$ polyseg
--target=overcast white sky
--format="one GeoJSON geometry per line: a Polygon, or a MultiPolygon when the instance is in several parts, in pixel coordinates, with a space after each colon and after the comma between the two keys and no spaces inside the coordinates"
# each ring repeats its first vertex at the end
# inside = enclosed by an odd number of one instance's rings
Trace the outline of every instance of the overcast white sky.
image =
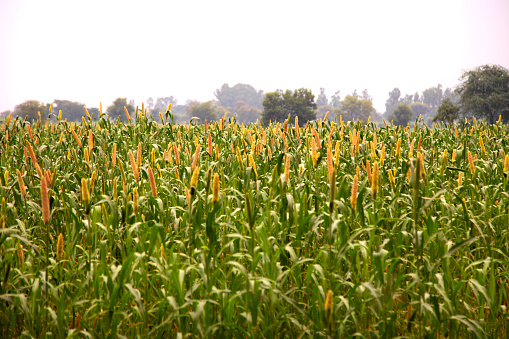
{"type": "Polygon", "coordinates": [[[317,96],[320,87],[324,87],[329,98],[339,89],[342,98],[354,90],[368,89],[377,110],[383,112],[389,91],[398,86],[403,94],[412,94],[441,83],[444,88],[456,86],[463,70],[489,63],[509,67],[509,0],[343,1],[240,1],[110,1],[0,0],[0,112],[13,108],[17,104],[30,99],[48,103],[56,99],[70,100],[84,103],[89,107],[107,106],[118,97],[133,99],[139,104],[147,99],[173,95],[183,105],[188,98],[203,101],[214,99],[213,92],[223,84],[247,83],[266,92],[282,89],[310,88],[317,96]]]}

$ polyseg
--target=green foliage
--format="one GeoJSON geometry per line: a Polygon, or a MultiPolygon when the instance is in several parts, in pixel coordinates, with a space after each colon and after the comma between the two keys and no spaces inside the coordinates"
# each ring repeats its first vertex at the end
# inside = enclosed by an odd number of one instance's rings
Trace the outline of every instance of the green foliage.
{"type": "Polygon", "coordinates": [[[334,109],[332,106],[328,105],[322,105],[324,106],[319,106],[316,111],[316,118],[319,119],[323,119],[325,116],[328,111],[329,113],[329,117],[333,119],[334,113],[334,109]]]}
{"type": "Polygon", "coordinates": [[[400,103],[394,110],[392,114],[389,116],[390,120],[392,120],[395,125],[400,126],[406,126],[412,119],[414,115],[414,113],[410,105],[409,105],[405,103],[400,103]]]}
{"type": "Polygon", "coordinates": [[[419,102],[414,102],[410,104],[410,106],[414,114],[414,118],[418,117],[420,114],[423,118],[424,117],[429,113],[430,109],[430,107],[426,104],[419,102]]]}
{"type": "Polygon", "coordinates": [[[251,85],[245,84],[237,84],[232,87],[225,83],[220,87],[222,88],[216,90],[214,94],[221,106],[226,107],[236,107],[238,101],[243,101],[246,105],[257,108],[261,110],[262,108],[263,91],[259,90],[260,91],[255,90],[251,85]]]}
{"type": "Polygon", "coordinates": [[[218,119],[219,115],[216,112],[212,102],[208,101],[203,103],[191,105],[189,113],[189,118],[195,118],[195,117],[199,118],[202,123],[206,120],[210,122],[210,121],[214,121],[218,119]]]}
{"type": "MultiPolygon", "coordinates": [[[[57,116],[59,110],[63,111],[62,112],[62,119],[66,119],[69,121],[81,121],[83,116],[87,116],[84,109],[85,105],[81,103],[67,100],[54,100],[53,105],[53,109],[57,116]]],[[[88,108],[89,114],[93,113],[88,108]]]]}
{"type": "Polygon", "coordinates": [[[340,90],[336,91],[334,95],[332,95],[330,105],[334,108],[335,108],[339,109],[341,105],[340,100],[341,102],[340,90]]]}
{"type": "Polygon", "coordinates": [[[504,67],[497,65],[483,65],[471,70],[464,72],[460,79],[462,82],[456,91],[460,96],[459,102],[463,114],[467,116],[475,116],[479,118],[485,118],[491,124],[495,123],[501,114],[504,122],[509,121],[509,71],[504,67]]]}
{"type": "Polygon", "coordinates": [[[317,98],[316,103],[318,107],[324,106],[328,106],[329,104],[327,97],[325,93],[325,89],[324,88],[320,88],[320,93],[317,98]]]}
{"type": "Polygon", "coordinates": [[[448,98],[443,100],[441,104],[438,108],[438,112],[436,116],[433,118],[433,122],[448,122],[450,123],[455,120],[459,117],[459,112],[460,108],[452,103],[450,99],[448,98]]]}
{"type": "Polygon", "coordinates": [[[372,101],[368,99],[361,99],[352,95],[347,95],[343,101],[341,101],[341,109],[339,113],[343,118],[345,120],[350,120],[354,119],[359,120],[366,122],[370,116],[373,116],[376,112],[372,104],[372,101]]]}
{"type": "Polygon", "coordinates": [[[397,87],[392,90],[392,91],[387,94],[389,94],[389,98],[387,99],[385,104],[386,110],[384,114],[384,116],[389,117],[397,106],[399,105],[400,101],[401,91],[397,87]]]}
{"type": "Polygon", "coordinates": [[[268,124],[269,121],[278,122],[283,122],[289,117],[293,119],[298,116],[299,121],[305,124],[308,121],[316,119],[316,115],[315,110],[317,107],[314,101],[314,96],[310,90],[303,88],[294,91],[288,90],[283,93],[278,91],[267,93],[264,98],[263,103],[264,110],[262,113],[262,120],[264,124],[268,124]]]}
{"type": "MultiPolygon", "coordinates": [[[[250,106],[246,103],[242,101],[237,101],[235,107],[231,108],[231,112],[236,114],[236,119],[239,123],[243,123],[247,124],[255,122],[261,118],[262,111],[254,106],[250,106]]],[[[223,113],[224,115],[224,110],[223,113]]]]}
{"type": "Polygon", "coordinates": [[[442,85],[438,83],[438,86],[429,88],[423,91],[422,98],[423,103],[428,105],[431,109],[437,109],[440,104],[442,100],[443,96],[442,85]]]}
{"type": "Polygon", "coordinates": [[[41,118],[45,116],[47,112],[47,106],[41,102],[34,100],[29,100],[17,105],[14,109],[14,116],[18,116],[28,121],[39,120],[39,113],[41,114],[41,118]]]}
{"type": "Polygon", "coordinates": [[[135,108],[131,104],[127,104],[127,99],[125,98],[117,98],[111,105],[107,107],[107,113],[111,120],[117,120],[120,116],[120,120],[127,123],[128,119],[124,107],[126,107],[132,120],[133,119],[134,119],[135,108]]]}
{"type": "Polygon", "coordinates": [[[19,117],[3,124],[0,136],[0,337],[117,338],[475,338],[505,338],[509,330],[507,315],[509,198],[506,157],[509,152],[509,126],[482,122],[406,127],[367,125],[345,121],[340,125],[330,120],[296,128],[291,121],[283,128],[253,125],[242,127],[230,121],[209,124],[206,131],[202,124],[157,124],[141,112],[129,125],[98,116],[79,124],[34,122],[30,127],[19,117]],[[41,217],[41,172],[48,183],[51,219],[46,225],[41,217]],[[24,151],[30,144],[40,168],[24,151]],[[83,184],[89,188],[90,203],[83,200],[83,184]],[[191,183],[194,156],[198,177],[191,183]],[[94,145],[87,143],[91,132],[94,145]],[[212,183],[217,174],[219,187],[212,183]]]}

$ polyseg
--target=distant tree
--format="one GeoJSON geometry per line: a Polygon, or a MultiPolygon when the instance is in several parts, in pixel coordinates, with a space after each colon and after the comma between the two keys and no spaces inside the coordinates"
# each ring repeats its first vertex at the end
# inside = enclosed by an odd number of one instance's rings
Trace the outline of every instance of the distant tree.
{"type": "Polygon", "coordinates": [[[464,72],[460,79],[462,82],[457,89],[459,96],[459,102],[463,115],[473,115],[479,118],[486,118],[487,122],[492,124],[496,122],[500,114],[505,122],[509,121],[509,71],[504,67],[497,65],[484,65],[471,70],[464,72]]]}
{"type": "MultiPolygon", "coordinates": [[[[82,117],[86,115],[84,108],[85,104],[77,102],[66,100],[53,100],[53,112],[58,113],[59,110],[62,110],[62,119],[66,119],[69,121],[81,121],[82,117]]],[[[90,114],[90,109],[87,108],[90,114]]]]}
{"type": "Polygon", "coordinates": [[[363,121],[367,121],[369,117],[375,114],[376,110],[373,108],[372,101],[367,99],[360,99],[352,95],[347,95],[341,103],[341,108],[339,112],[343,119],[348,121],[354,119],[362,120],[363,121]]]}
{"type": "Polygon", "coordinates": [[[333,108],[337,108],[339,109],[341,105],[340,103],[341,99],[340,95],[340,91],[339,90],[335,92],[335,93],[331,98],[331,105],[333,108]]]}
{"type": "Polygon", "coordinates": [[[245,102],[238,100],[236,105],[231,111],[236,114],[236,119],[239,123],[243,123],[247,124],[252,123],[261,118],[262,111],[256,107],[247,105],[245,102]]]}
{"type": "Polygon", "coordinates": [[[359,94],[358,94],[356,89],[355,88],[351,95],[352,96],[356,98],[360,98],[359,94]]]}
{"type": "Polygon", "coordinates": [[[443,100],[449,98],[452,103],[457,104],[459,101],[459,97],[458,93],[454,90],[450,88],[446,88],[446,89],[443,94],[442,98],[442,102],[443,100]]]}
{"type": "Polygon", "coordinates": [[[414,103],[422,102],[421,98],[418,92],[417,91],[414,95],[413,100],[414,103]]]}
{"type": "Polygon", "coordinates": [[[364,89],[362,92],[361,99],[368,100],[372,100],[371,96],[369,94],[367,89],[364,89]]]}
{"type": "Polygon", "coordinates": [[[443,95],[442,86],[441,84],[438,84],[438,86],[429,88],[423,91],[422,96],[422,101],[423,103],[428,105],[429,107],[433,109],[437,108],[440,104],[442,100],[443,95]]]}
{"type": "Polygon", "coordinates": [[[11,114],[11,110],[7,110],[0,113],[0,119],[6,118],[7,117],[11,114]]]}
{"type": "Polygon", "coordinates": [[[149,97],[146,102],[147,108],[148,109],[150,110],[151,109],[154,107],[154,101],[152,97],[149,97]]]}
{"type": "Polygon", "coordinates": [[[420,102],[415,102],[411,104],[410,105],[410,106],[413,112],[414,113],[413,118],[414,119],[420,115],[421,115],[423,119],[429,112],[430,111],[430,107],[427,105],[420,102]]]}
{"type": "Polygon", "coordinates": [[[386,109],[386,111],[383,116],[389,117],[390,115],[398,105],[400,102],[401,90],[400,92],[399,88],[395,88],[390,92],[389,93],[389,97],[386,101],[385,105],[386,109]]]}
{"type": "Polygon", "coordinates": [[[117,120],[119,116],[122,121],[127,122],[127,116],[126,116],[124,107],[126,107],[132,119],[134,120],[135,118],[134,116],[135,110],[134,106],[131,104],[127,104],[127,99],[125,98],[118,98],[111,104],[113,105],[108,106],[106,111],[110,119],[115,120],[117,120]]]}
{"type": "Polygon", "coordinates": [[[265,125],[272,121],[282,122],[290,116],[291,119],[298,115],[300,122],[305,123],[308,121],[316,119],[315,109],[318,107],[314,101],[314,96],[310,90],[303,88],[294,91],[286,90],[286,92],[282,93],[278,91],[267,93],[264,98],[263,103],[264,110],[262,113],[262,120],[265,125]]]}
{"type": "Polygon", "coordinates": [[[408,122],[410,122],[413,117],[414,113],[412,109],[408,104],[404,103],[400,103],[394,110],[392,114],[391,114],[389,118],[393,121],[395,125],[404,126],[408,124],[408,122]]]}
{"type": "Polygon", "coordinates": [[[412,104],[413,103],[414,95],[408,94],[407,94],[399,101],[401,102],[409,104],[412,104]]]}
{"type": "Polygon", "coordinates": [[[459,112],[460,108],[458,106],[454,105],[452,101],[448,98],[444,99],[438,108],[438,112],[436,116],[433,118],[433,122],[448,122],[450,123],[455,120],[459,117],[459,112]]]}
{"type": "Polygon", "coordinates": [[[168,96],[170,97],[161,97],[157,98],[156,103],[155,103],[153,108],[156,109],[166,109],[170,103],[172,106],[176,106],[177,104],[177,100],[172,96],[168,96]]]}
{"type": "Polygon", "coordinates": [[[193,118],[195,117],[199,118],[201,122],[204,122],[205,120],[210,121],[216,120],[218,119],[218,115],[212,102],[208,100],[208,102],[201,103],[196,105],[192,105],[190,108],[189,118],[193,118]]]}
{"type": "Polygon", "coordinates": [[[13,116],[17,116],[28,121],[37,120],[39,119],[39,112],[41,113],[41,117],[44,119],[48,116],[45,116],[47,112],[47,106],[41,102],[34,100],[28,100],[18,105],[14,108],[14,112],[13,116]]]}
{"type": "Polygon", "coordinates": [[[316,103],[318,107],[328,105],[328,100],[326,95],[325,92],[324,88],[320,88],[320,93],[317,98],[316,103]]]}
{"type": "Polygon", "coordinates": [[[321,105],[323,106],[319,106],[316,111],[316,118],[319,119],[323,119],[325,116],[328,111],[329,113],[329,118],[331,118],[333,119],[334,112],[334,108],[332,106],[328,105],[321,105]]]}
{"type": "Polygon", "coordinates": [[[249,106],[253,106],[262,109],[263,91],[254,89],[251,85],[245,84],[237,84],[232,87],[225,83],[220,87],[222,88],[216,90],[214,94],[218,101],[221,106],[228,107],[234,107],[238,101],[243,101],[249,106]]]}

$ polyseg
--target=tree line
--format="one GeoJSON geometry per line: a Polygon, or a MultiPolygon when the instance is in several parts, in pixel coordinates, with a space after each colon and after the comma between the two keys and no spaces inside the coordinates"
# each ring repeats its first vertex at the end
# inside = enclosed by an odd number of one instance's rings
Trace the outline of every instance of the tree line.
{"type": "MultiPolygon", "coordinates": [[[[337,91],[328,99],[324,88],[320,88],[320,93],[315,97],[311,90],[304,88],[292,90],[278,90],[266,93],[247,84],[237,84],[231,87],[226,83],[214,92],[215,100],[204,102],[189,100],[183,105],[179,105],[176,99],[172,96],[147,99],[143,106],[157,122],[170,106],[175,123],[182,122],[194,118],[211,121],[217,120],[228,113],[241,123],[250,123],[259,120],[266,124],[272,121],[282,122],[288,118],[298,117],[303,123],[310,120],[323,119],[328,111],[330,118],[341,115],[343,120],[380,121],[392,122],[397,125],[406,125],[420,116],[427,124],[438,121],[451,122],[462,117],[474,117],[485,120],[489,123],[495,123],[500,115],[503,122],[509,121],[509,70],[499,65],[484,65],[464,72],[460,78],[461,84],[454,90],[450,88],[443,89],[441,84],[418,93],[403,95],[398,87],[389,92],[385,105],[385,112],[379,113],[374,108],[367,88],[358,95],[357,90],[341,99],[341,92],[337,91]]],[[[13,114],[30,121],[39,119],[41,114],[47,113],[50,105],[33,100],[29,100],[16,106],[13,114]]],[[[53,100],[53,110],[62,111],[62,119],[79,122],[84,114],[84,104],[66,100],[53,100]]],[[[132,100],[128,102],[126,98],[117,98],[105,111],[112,120],[126,120],[125,108],[132,115],[136,109],[132,100]]],[[[98,115],[100,110],[96,108],[87,108],[90,114],[98,115]]],[[[11,111],[5,111],[0,116],[9,115],[11,111]]]]}

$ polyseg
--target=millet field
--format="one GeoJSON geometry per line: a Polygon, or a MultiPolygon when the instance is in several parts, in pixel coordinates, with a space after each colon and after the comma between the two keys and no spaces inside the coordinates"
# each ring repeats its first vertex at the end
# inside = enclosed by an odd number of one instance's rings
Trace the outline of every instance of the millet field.
{"type": "Polygon", "coordinates": [[[426,126],[419,120],[407,127],[342,120],[340,116],[305,123],[292,118],[280,123],[243,125],[226,115],[219,121],[173,124],[171,110],[161,114],[163,124],[156,123],[142,108],[124,121],[111,121],[101,112],[97,118],[86,112],[81,123],[67,123],[51,110],[32,123],[11,116],[2,123],[0,137],[0,337],[55,338],[377,338],[496,338],[508,336],[509,208],[508,184],[509,162],[509,127],[499,122],[493,125],[471,119],[455,123],[426,126]]]}

